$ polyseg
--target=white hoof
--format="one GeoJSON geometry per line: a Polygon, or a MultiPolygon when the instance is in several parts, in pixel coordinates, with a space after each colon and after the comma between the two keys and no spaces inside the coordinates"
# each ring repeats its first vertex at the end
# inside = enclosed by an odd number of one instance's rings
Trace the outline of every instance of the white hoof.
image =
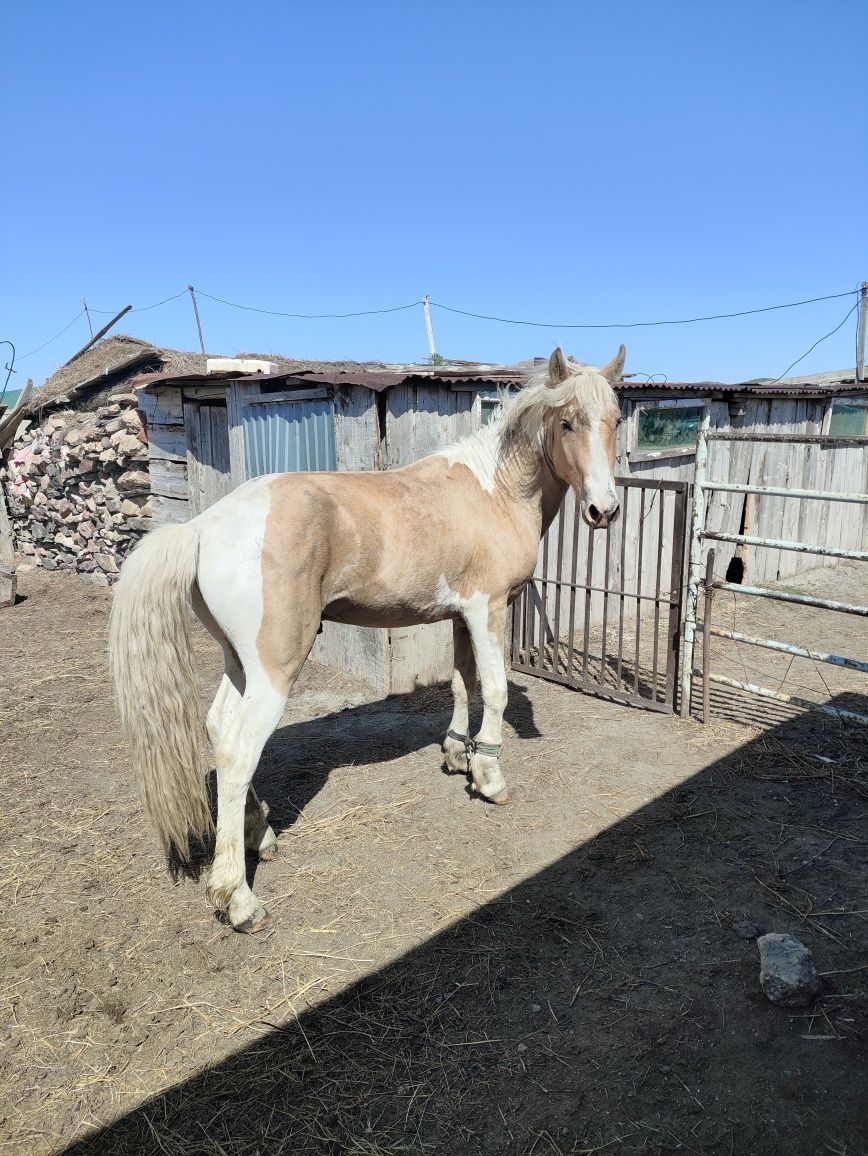
{"type": "Polygon", "coordinates": [[[493,802],[509,801],[507,785],[501,770],[498,758],[493,756],[476,753],[471,757],[471,770],[474,786],[477,792],[486,799],[493,802]]]}

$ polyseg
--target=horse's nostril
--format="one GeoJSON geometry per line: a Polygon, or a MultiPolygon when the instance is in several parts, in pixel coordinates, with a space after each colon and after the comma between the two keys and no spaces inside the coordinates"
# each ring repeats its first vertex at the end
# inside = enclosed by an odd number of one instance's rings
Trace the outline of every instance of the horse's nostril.
{"type": "Polygon", "coordinates": [[[588,512],[590,517],[595,524],[600,521],[602,516],[600,512],[596,506],[591,503],[588,508],[588,512]]]}

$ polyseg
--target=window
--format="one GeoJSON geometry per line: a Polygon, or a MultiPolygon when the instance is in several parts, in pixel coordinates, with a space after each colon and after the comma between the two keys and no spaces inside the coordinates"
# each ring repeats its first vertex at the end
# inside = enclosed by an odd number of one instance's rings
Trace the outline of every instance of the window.
{"type": "Polygon", "coordinates": [[[674,403],[657,405],[642,405],[637,410],[635,426],[634,444],[630,455],[633,460],[693,454],[704,410],[703,405],[681,405],[674,403]]]}
{"type": "Polygon", "coordinates": [[[834,436],[864,436],[868,430],[868,398],[847,398],[836,398],[832,400],[828,425],[828,434],[834,436]]]}
{"type": "Polygon", "coordinates": [[[481,425],[485,426],[491,423],[495,416],[500,405],[500,400],[496,397],[481,397],[480,401],[481,413],[481,425]]]}

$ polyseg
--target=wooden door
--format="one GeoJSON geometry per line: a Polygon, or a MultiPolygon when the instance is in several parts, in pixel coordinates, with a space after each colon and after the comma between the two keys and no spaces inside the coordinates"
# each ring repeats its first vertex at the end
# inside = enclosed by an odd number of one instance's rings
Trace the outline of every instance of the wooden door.
{"type": "Polygon", "coordinates": [[[228,415],[225,401],[208,400],[194,401],[184,400],[184,413],[187,447],[187,461],[190,513],[193,518],[227,494],[231,490],[228,415]]]}

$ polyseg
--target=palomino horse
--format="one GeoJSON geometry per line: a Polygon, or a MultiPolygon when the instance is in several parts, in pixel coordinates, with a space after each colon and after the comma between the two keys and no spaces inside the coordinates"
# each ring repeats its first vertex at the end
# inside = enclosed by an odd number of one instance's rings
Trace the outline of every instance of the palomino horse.
{"type": "Polygon", "coordinates": [[[281,719],[288,695],[324,620],[379,628],[451,620],[454,628],[454,711],[444,747],[448,768],[469,774],[479,796],[498,804],[510,801],[500,765],[502,717],[507,703],[504,640],[508,608],[534,570],[540,541],[572,485],[585,520],[592,528],[605,528],[619,512],[613,473],[618,406],[611,385],[624,368],[624,346],[611,363],[600,371],[568,362],[557,348],[546,368],[503,406],[498,418],[475,434],[407,467],[378,473],[298,473],[271,475],[251,480],[185,525],[160,528],[147,536],[125,563],[117,586],[110,624],[110,658],[121,716],[149,816],[168,855],[190,861],[190,836],[205,837],[211,825],[190,635],[190,607],[224,650],[225,673],[205,724],[216,762],[218,807],[214,858],[208,881],[208,898],[240,931],[262,928],[268,914],[245,880],[245,847],[267,860],[276,854],[276,837],[251,784],[263,747],[281,719]],[[470,739],[468,710],[479,673],[485,707],[480,731],[470,739]]]}

